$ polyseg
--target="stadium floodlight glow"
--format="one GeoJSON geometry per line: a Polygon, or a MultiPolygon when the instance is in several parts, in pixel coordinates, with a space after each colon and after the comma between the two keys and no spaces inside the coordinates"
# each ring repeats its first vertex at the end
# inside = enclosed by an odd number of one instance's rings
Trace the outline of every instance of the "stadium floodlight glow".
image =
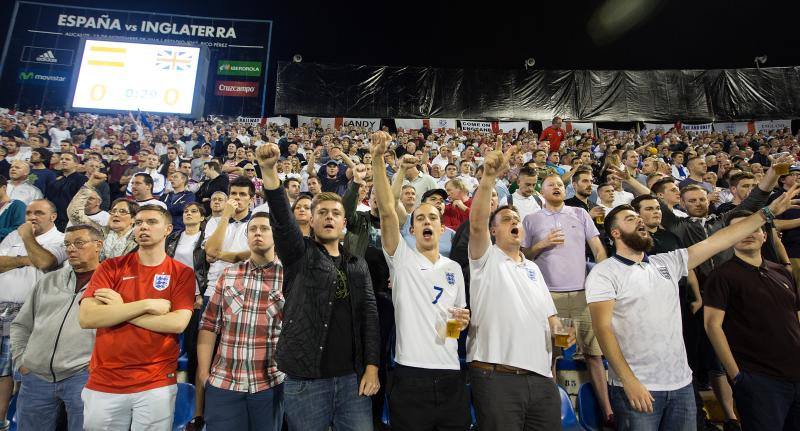
{"type": "Polygon", "coordinates": [[[535,60],[532,56],[531,58],[527,58],[524,63],[525,69],[531,68],[534,67],[535,63],[535,60]]]}
{"type": "Polygon", "coordinates": [[[301,63],[303,59],[302,55],[298,54],[295,54],[293,57],[293,62],[296,63],[301,63]]]}

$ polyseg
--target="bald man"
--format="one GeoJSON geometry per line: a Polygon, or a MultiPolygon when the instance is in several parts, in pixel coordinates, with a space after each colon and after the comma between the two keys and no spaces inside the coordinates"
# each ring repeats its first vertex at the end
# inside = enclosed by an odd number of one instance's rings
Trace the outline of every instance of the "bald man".
{"type": "Polygon", "coordinates": [[[11,199],[15,199],[23,202],[26,206],[34,200],[43,199],[43,194],[41,190],[27,181],[30,174],[30,164],[23,160],[13,160],[9,170],[9,180],[7,189],[7,193],[11,199]]]}

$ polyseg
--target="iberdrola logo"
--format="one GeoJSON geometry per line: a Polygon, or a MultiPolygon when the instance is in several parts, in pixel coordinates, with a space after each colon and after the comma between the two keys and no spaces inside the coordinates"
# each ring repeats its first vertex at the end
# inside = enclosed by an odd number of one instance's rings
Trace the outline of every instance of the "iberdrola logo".
{"type": "Polygon", "coordinates": [[[219,67],[219,71],[230,71],[231,69],[231,65],[228,63],[224,63],[226,64],[221,64],[219,67]]]}

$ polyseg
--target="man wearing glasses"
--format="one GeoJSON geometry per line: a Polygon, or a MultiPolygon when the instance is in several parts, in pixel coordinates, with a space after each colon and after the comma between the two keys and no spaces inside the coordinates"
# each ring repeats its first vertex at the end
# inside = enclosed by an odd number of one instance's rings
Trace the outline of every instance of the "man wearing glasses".
{"type": "Polygon", "coordinates": [[[81,394],[88,378],[88,368],[95,337],[94,331],[81,328],[77,319],[79,299],[99,263],[99,258],[103,243],[103,234],[97,229],[87,224],[68,227],[64,237],[64,245],[70,265],[47,274],[36,282],[29,300],[25,302],[11,325],[11,343],[14,368],[20,372],[22,381],[17,401],[17,418],[20,429],[55,429],[59,402],[66,406],[69,428],[77,430],[83,428],[83,405],[81,394]]]}

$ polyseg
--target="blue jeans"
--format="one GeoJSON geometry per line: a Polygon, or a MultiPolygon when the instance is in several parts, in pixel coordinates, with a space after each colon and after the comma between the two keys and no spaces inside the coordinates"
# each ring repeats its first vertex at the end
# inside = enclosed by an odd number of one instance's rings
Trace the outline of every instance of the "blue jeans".
{"type": "Polygon", "coordinates": [[[695,431],[697,426],[696,421],[696,407],[692,385],[690,384],[682,388],[672,391],[654,391],[650,392],[655,401],[653,403],[653,413],[647,413],[639,412],[633,409],[622,387],[611,385],[609,391],[612,408],[614,413],[618,431],[695,431]]]}
{"type": "Polygon", "coordinates": [[[205,393],[205,403],[204,418],[208,431],[221,430],[240,430],[281,431],[283,419],[283,384],[255,393],[238,392],[222,389],[206,384],[205,393]]]}
{"type": "Polygon", "coordinates": [[[88,372],[85,370],[59,382],[52,383],[42,379],[30,373],[22,376],[22,381],[17,400],[17,410],[18,430],[22,431],[29,430],[34,431],[55,429],[59,402],[63,401],[67,411],[68,425],[70,431],[78,431],[83,430],[84,417],[83,412],[84,407],[81,397],[81,393],[88,379],[88,372]]]}
{"type": "Polygon", "coordinates": [[[373,431],[371,403],[370,397],[358,395],[358,378],[355,373],[345,376],[332,378],[314,379],[300,379],[287,376],[284,382],[284,395],[286,415],[290,431],[326,431],[331,424],[336,431],[373,431]]]}

